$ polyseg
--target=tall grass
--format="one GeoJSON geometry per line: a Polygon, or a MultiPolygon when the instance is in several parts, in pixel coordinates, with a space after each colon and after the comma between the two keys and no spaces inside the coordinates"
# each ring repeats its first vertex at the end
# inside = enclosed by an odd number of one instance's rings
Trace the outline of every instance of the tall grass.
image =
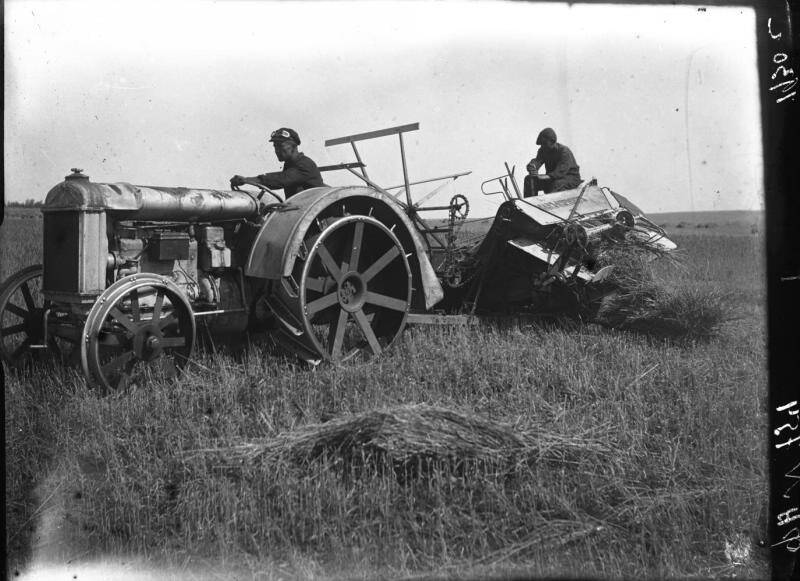
{"type": "Polygon", "coordinates": [[[241,362],[207,355],[180,382],[157,384],[100,399],[79,381],[10,377],[6,408],[26,411],[6,418],[11,476],[44,484],[37,498],[59,497],[67,527],[60,539],[67,554],[133,552],[155,558],[180,559],[194,554],[291,560],[297,551],[323,564],[324,570],[416,571],[476,565],[522,566],[536,574],[607,572],[611,575],[683,575],[700,572],[701,565],[722,564],[723,541],[742,529],[754,529],[764,501],[763,428],[763,362],[757,349],[720,344],[687,349],[598,331],[565,332],[522,329],[495,332],[439,330],[410,332],[400,347],[375,365],[303,371],[255,348],[241,362]],[[448,463],[435,464],[424,477],[401,479],[378,460],[355,474],[341,469],[341,458],[333,452],[299,464],[282,457],[270,462],[233,461],[230,457],[186,452],[254,442],[330,418],[410,402],[424,402],[513,427],[519,433],[540,434],[542,442],[558,442],[551,457],[536,463],[523,454],[513,470],[495,470],[476,463],[456,470],[448,463]],[[559,457],[569,443],[582,454],[559,457]]]}
{"type": "Polygon", "coordinates": [[[38,209],[28,208],[6,208],[3,222],[0,226],[0,282],[16,272],[28,266],[41,262],[42,254],[42,214],[38,209]]]}
{"type": "Polygon", "coordinates": [[[276,577],[394,577],[423,572],[476,576],[523,571],[534,576],[647,577],[730,574],[765,577],[763,562],[735,565],[725,558],[725,542],[745,532],[755,541],[764,533],[760,516],[766,506],[765,415],[766,384],[763,297],[758,249],[749,239],[694,236],[686,269],[664,265],[656,275],[673,285],[719,290],[723,309],[741,314],[704,341],[678,342],[597,327],[417,328],[408,330],[397,347],[372,363],[306,369],[258,344],[240,353],[203,352],[178,382],[158,380],[102,398],[73,371],[54,367],[7,375],[5,395],[7,548],[16,567],[28,559],[72,559],[103,555],[132,555],[180,569],[197,562],[236,563],[245,577],[269,568],[276,577]],[[497,434],[495,462],[467,454],[456,445],[459,426],[471,425],[475,433],[497,434]],[[338,442],[313,454],[297,453],[303,442],[338,442]],[[401,422],[410,422],[419,444],[428,433],[431,446],[414,448],[401,422]],[[400,471],[395,457],[375,450],[406,450],[400,471]]]}

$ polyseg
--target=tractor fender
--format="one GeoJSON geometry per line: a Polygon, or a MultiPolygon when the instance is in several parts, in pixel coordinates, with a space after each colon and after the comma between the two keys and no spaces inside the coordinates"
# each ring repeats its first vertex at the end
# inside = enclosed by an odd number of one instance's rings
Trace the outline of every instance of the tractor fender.
{"type": "Polygon", "coordinates": [[[283,207],[267,216],[251,247],[245,267],[245,274],[250,277],[275,280],[290,276],[298,258],[303,251],[303,241],[309,229],[319,220],[318,224],[352,214],[370,215],[394,231],[406,251],[414,279],[414,287],[418,290],[422,287],[425,302],[416,306],[429,310],[444,297],[443,290],[428,257],[424,240],[402,208],[393,198],[364,185],[343,187],[318,187],[305,190],[291,197],[283,207]]]}

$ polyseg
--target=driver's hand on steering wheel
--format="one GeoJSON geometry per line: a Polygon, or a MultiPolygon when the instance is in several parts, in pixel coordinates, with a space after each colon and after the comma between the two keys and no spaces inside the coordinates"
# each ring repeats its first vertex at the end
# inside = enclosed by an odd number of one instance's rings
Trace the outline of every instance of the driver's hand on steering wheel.
{"type": "Polygon", "coordinates": [[[246,183],[244,177],[240,175],[234,175],[230,180],[230,184],[232,188],[244,185],[246,183]]]}

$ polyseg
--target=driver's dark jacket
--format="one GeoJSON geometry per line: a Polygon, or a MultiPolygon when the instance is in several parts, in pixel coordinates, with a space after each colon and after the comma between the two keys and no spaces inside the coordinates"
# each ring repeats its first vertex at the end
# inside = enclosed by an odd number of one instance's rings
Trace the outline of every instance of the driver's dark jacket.
{"type": "Polygon", "coordinates": [[[579,167],[572,153],[568,147],[556,142],[556,147],[554,151],[550,152],[540,147],[535,158],[529,162],[528,166],[529,172],[532,168],[533,161],[544,164],[546,174],[550,176],[552,185],[552,192],[562,191],[578,187],[581,182],[579,167]]]}
{"type": "Polygon", "coordinates": [[[296,159],[286,161],[282,171],[262,174],[257,176],[258,181],[268,188],[275,189],[283,189],[287,199],[299,192],[309,188],[323,186],[321,174],[314,161],[300,152],[296,159]]]}

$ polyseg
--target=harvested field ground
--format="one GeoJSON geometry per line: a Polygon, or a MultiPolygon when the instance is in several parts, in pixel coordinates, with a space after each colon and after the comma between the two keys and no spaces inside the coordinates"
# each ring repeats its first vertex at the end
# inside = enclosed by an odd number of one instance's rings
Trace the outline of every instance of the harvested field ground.
{"type": "MultiPolygon", "coordinates": [[[[768,578],[767,554],[758,542],[766,538],[767,480],[766,348],[763,237],[746,220],[722,226],[667,228],[684,253],[683,265],[658,264],[659,283],[683,296],[715,296],[729,317],[711,338],[689,341],[668,340],[577,323],[491,327],[408,329],[397,347],[375,362],[307,369],[257,343],[233,353],[205,351],[179,382],[154,381],[103,397],[88,389],[75,370],[47,367],[26,373],[6,372],[5,402],[7,548],[11,570],[33,580],[54,572],[86,578],[264,579],[395,578],[426,574],[443,577],[505,575],[629,578],[678,577],[768,578]]],[[[0,278],[41,260],[41,220],[36,212],[10,211],[0,231],[0,278]]]]}

